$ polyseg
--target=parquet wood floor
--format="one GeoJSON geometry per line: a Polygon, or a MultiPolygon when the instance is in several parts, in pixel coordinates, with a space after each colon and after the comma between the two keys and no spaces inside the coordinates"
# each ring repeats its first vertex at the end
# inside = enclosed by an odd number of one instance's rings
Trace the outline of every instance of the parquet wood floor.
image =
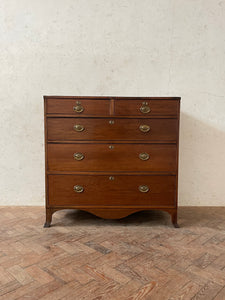
{"type": "Polygon", "coordinates": [[[173,228],[170,221],[170,217],[166,213],[157,211],[141,212],[120,220],[103,220],[83,211],[69,210],[56,212],[53,216],[52,228],[43,228],[45,212],[43,207],[0,207],[0,300],[27,299],[51,299],[55,300],[60,299],[130,300],[148,299],[153,300],[182,300],[186,299],[221,300],[225,299],[225,207],[180,207],[178,217],[180,229],[173,228]]]}

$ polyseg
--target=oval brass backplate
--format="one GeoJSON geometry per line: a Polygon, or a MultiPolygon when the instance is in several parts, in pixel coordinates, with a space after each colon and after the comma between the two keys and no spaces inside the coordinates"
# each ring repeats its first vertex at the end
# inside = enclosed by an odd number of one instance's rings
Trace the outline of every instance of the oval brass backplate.
{"type": "Polygon", "coordinates": [[[82,193],[84,190],[84,188],[83,187],[79,185],[75,185],[74,187],[74,191],[78,193],[82,193]]]}
{"type": "Polygon", "coordinates": [[[140,192],[145,193],[147,193],[149,191],[149,187],[146,185],[140,185],[138,188],[140,192]]]}
{"type": "Polygon", "coordinates": [[[148,125],[142,124],[144,125],[140,125],[139,128],[140,131],[145,133],[150,131],[150,126],[148,125]]]}
{"type": "Polygon", "coordinates": [[[74,153],[73,155],[74,159],[79,161],[84,159],[84,154],[82,153],[74,153]]]}
{"type": "Polygon", "coordinates": [[[144,152],[139,154],[139,158],[144,161],[148,160],[150,157],[148,153],[144,152]]]}
{"type": "Polygon", "coordinates": [[[143,102],[141,107],[140,108],[141,113],[149,113],[151,110],[149,106],[148,102],[143,102]]]}
{"type": "Polygon", "coordinates": [[[109,180],[114,180],[115,179],[114,176],[109,176],[109,180]]]}
{"type": "Polygon", "coordinates": [[[78,100],[76,103],[76,106],[73,107],[73,110],[78,113],[82,113],[84,110],[84,108],[78,100]]]}
{"type": "Polygon", "coordinates": [[[77,124],[73,126],[73,129],[78,132],[81,132],[85,129],[83,125],[77,124]]]}

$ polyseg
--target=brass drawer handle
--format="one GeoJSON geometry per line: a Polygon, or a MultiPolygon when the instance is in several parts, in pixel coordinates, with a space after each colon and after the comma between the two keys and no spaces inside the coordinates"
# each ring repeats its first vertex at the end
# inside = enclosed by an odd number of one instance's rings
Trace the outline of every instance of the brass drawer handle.
{"type": "Polygon", "coordinates": [[[150,126],[148,125],[140,125],[139,128],[140,131],[145,133],[150,131],[150,126]]]}
{"type": "Polygon", "coordinates": [[[83,125],[77,124],[73,126],[73,129],[78,132],[81,132],[85,129],[83,125]]]}
{"type": "Polygon", "coordinates": [[[78,100],[76,103],[76,106],[73,107],[73,110],[78,113],[82,113],[84,110],[84,108],[78,100]]]}
{"type": "Polygon", "coordinates": [[[138,188],[140,192],[145,193],[147,193],[149,191],[149,187],[146,185],[140,185],[138,188]]]}
{"type": "Polygon", "coordinates": [[[139,154],[139,158],[144,161],[148,160],[150,156],[149,155],[148,153],[144,152],[139,154]]]}
{"type": "Polygon", "coordinates": [[[150,108],[148,102],[142,102],[142,106],[140,108],[141,113],[149,113],[150,112],[150,108]]]}
{"type": "Polygon", "coordinates": [[[74,191],[78,193],[82,193],[84,190],[84,188],[83,187],[79,185],[75,185],[73,189],[74,189],[74,191]]]}
{"type": "Polygon", "coordinates": [[[74,159],[79,161],[84,159],[84,154],[82,153],[74,153],[73,155],[74,159]]]}

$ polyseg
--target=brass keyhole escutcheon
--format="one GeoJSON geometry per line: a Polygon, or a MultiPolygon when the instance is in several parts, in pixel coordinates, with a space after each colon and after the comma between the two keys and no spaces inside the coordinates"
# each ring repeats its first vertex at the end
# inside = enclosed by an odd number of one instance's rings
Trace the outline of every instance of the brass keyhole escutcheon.
{"type": "Polygon", "coordinates": [[[115,179],[114,176],[109,176],[109,180],[114,180],[115,179]]]}
{"type": "Polygon", "coordinates": [[[138,188],[140,192],[145,193],[147,193],[149,191],[149,187],[146,185],[140,185],[138,188]]]}
{"type": "Polygon", "coordinates": [[[82,113],[84,110],[84,108],[78,100],[76,103],[76,106],[73,107],[73,110],[78,113],[82,113]]]}
{"type": "Polygon", "coordinates": [[[148,160],[150,157],[148,153],[144,152],[139,154],[139,158],[144,161],[148,160]]]}
{"type": "Polygon", "coordinates": [[[111,125],[115,123],[115,121],[114,120],[110,120],[109,123],[111,125]]]}
{"type": "Polygon", "coordinates": [[[73,155],[74,159],[79,161],[84,159],[84,154],[82,153],[74,153],[73,155]]]}
{"type": "Polygon", "coordinates": [[[109,149],[112,149],[110,150],[114,149],[114,145],[109,145],[109,149]]]}
{"type": "Polygon", "coordinates": [[[148,125],[143,125],[145,124],[141,125],[140,124],[139,129],[140,131],[145,133],[150,131],[150,126],[148,125]]]}
{"type": "Polygon", "coordinates": [[[79,185],[75,185],[73,189],[74,189],[74,191],[78,193],[82,193],[84,190],[84,188],[83,187],[79,185]]]}
{"type": "Polygon", "coordinates": [[[149,106],[148,102],[142,102],[142,106],[140,108],[141,113],[149,113],[151,110],[149,106]]]}
{"type": "Polygon", "coordinates": [[[73,129],[78,132],[81,132],[85,129],[83,125],[77,124],[73,126],[73,129]]]}

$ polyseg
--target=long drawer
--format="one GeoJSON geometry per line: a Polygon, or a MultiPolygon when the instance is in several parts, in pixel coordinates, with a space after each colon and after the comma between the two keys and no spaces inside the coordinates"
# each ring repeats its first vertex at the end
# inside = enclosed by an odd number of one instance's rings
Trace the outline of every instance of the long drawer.
{"type": "Polygon", "coordinates": [[[178,121],[175,119],[145,119],[137,118],[133,119],[99,118],[47,118],[48,134],[48,141],[58,140],[62,141],[65,140],[69,141],[78,140],[139,140],[152,141],[175,142],[177,135],[178,121]]]}
{"type": "Polygon", "coordinates": [[[173,207],[175,204],[176,176],[150,176],[146,175],[137,176],[133,175],[129,176],[123,175],[108,176],[104,175],[53,175],[48,175],[49,197],[49,205],[62,206],[74,206],[78,205],[83,206],[94,206],[101,205],[106,206],[121,205],[136,205],[134,206],[142,205],[152,207],[169,206],[173,207]]]}
{"type": "Polygon", "coordinates": [[[85,143],[67,144],[49,144],[48,145],[48,171],[58,171],[56,172],[65,171],[82,171],[125,171],[168,172],[176,172],[176,157],[177,153],[176,149],[176,145],[170,144],[133,144],[129,143],[125,144],[113,143],[103,143],[89,144],[85,143]]]}

